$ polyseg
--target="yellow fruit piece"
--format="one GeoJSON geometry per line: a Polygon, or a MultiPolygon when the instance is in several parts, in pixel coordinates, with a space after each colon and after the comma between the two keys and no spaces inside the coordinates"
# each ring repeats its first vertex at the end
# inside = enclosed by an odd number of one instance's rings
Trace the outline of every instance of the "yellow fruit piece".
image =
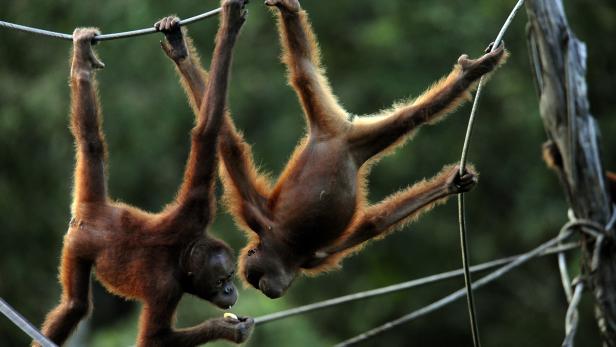
{"type": "Polygon", "coordinates": [[[224,314],[224,318],[231,318],[235,320],[239,320],[237,316],[238,315],[236,315],[232,313],[227,312],[225,313],[224,314]]]}

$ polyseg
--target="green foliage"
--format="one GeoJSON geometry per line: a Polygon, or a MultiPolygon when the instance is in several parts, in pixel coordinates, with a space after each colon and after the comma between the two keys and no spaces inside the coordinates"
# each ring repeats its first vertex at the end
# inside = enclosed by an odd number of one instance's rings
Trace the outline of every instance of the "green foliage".
{"type": "MultiPolygon", "coordinates": [[[[61,293],[55,276],[63,237],[68,222],[73,162],[72,140],[67,129],[69,106],[67,80],[70,43],[0,29],[0,295],[38,326],[61,293]]],[[[348,110],[362,115],[388,107],[393,101],[416,95],[448,71],[462,52],[477,57],[496,34],[515,1],[431,1],[303,0],[317,32],[332,85],[348,110]]],[[[566,218],[566,206],[558,182],[541,161],[540,150],[544,136],[527,55],[522,11],[505,38],[512,55],[508,63],[490,80],[481,103],[470,157],[482,174],[479,187],[468,196],[468,214],[473,264],[524,251],[554,236],[566,218]]],[[[156,212],[172,198],[181,179],[193,118],[170,63],[158,48],[159,35],[102,43],[97,50],[108,67],[98,74],[110,152],[110,188],[114,197],[156,212]]],[[[435,210],[411,226],[367,247],[364,252],[346,261],[343,271],[298,280],[285,298],[273,302],[251,289],[244,290],[234,313],[256,316],[361,290],[365,290],[459,267],[460,263],[455,205],[450,203],[435,210]]],[[[268,171],[279,173],[305,128],[297,98],[286,84],[284,67],[279,62],[279,45],[272,17],[258,2],[250,5],[250,15],[237,47],[229,101],[236,122],[254,148],[256,160],[268,171]]],[[[543,346],[559,344],[563,336],[565,305],[554,258],[537,260],[478,292],[476,309],[485,346],[543,346]]],[[[461,278],[429,287],[334,308],[257,328],[248,346],[327,346],[416,309],[462,286],[461,278]]],[[[217,2],[111,0],[97,3],[62,0],[4,2],[0,15],[1,19],[69,33],[74,25],[99,26],[106,33],[151,26],[156,19],[174,12],[184,18],[216,6],[217,2]]],[[[590,102],[602,128],[605,166],[616,169],[615,107],[613,101],[616,46],[610,43],[616,34],[616,6],[609,0],[568,0],[565,5],[577,35],[588,44],[590,102]]],[[[470,107],[466,105],[438,125],[422,129],[409,144],[377,165],[370,176],[370,201],[376,201],[458,159],[470,107]]],[[[394,330],[365,345],[461,346],[470,344],[469,325],[463,300],[434,314],[394,330]]],[[[104,315],[101,290],[96,290],[91,346],[124,346],[133,344],[137,325],[137,305],[130,314],[104,315]]],[[[178,310],[179,326],[188,326],[222,314],[204,302],[187,297],[178,310]]],[[[208,64],[218,20],[212,19],[189,27],[204,62],[208,64]]],[[[584,303],[578,340],[589,346],[599,344],[592,310],[592,301],[589,296],[584,303]]],[[[213,230],[239,250],[245,239],[221,208],[213,230]]],[[[27,345],[27,337],[0,317],[0,341],[7,346],[27,345]]]]}

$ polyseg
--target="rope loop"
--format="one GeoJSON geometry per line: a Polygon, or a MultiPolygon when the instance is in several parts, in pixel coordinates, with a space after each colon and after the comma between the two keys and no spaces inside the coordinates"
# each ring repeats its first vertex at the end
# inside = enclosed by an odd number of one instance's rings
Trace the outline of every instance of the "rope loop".
{"type": "MultiPolygon", "coordinates": [[[[585,288],[585,284],[588,280],[588,276],[581,275],[571,280],[567,267],[567,262],[565,252],[558,252],[558,262],[562,286],[569,304],[565,319],[565,337],[561,346],[564,347],[573,347],[579,321],[578,306],[585,288]]],[[[559,236],[559,246],[566,239],[573,235],[576,229],[583,233],[588,237],[592,238],[595,242],[591,261],[590,272],[593,273],[598,269],[600,260],[600,255],[606,235],[610,235],[608,231],[612,228],[616,219],[616,209],[614,209],[609,221],[605,227],[594,221],[586,219],[577,219],[570,208],[568,214],[569,220],[561,229],[559,236]]]]}

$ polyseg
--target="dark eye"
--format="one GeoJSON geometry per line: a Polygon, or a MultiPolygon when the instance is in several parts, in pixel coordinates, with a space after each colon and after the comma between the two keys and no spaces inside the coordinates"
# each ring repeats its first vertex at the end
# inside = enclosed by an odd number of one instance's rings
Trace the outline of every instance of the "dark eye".
{"type": "Polygon", "coordinates": [[[249,256],[251,256],[255,254],[256,253],[256,249],[250,249],[247,254],[249,256]]]}
{"type": "Polygon", "coordinates": [[[219,279],[216,283],[216,285],[218,288],[222,287],[223,283],[224,285],[225,280],[224,279],[219,279]]]}

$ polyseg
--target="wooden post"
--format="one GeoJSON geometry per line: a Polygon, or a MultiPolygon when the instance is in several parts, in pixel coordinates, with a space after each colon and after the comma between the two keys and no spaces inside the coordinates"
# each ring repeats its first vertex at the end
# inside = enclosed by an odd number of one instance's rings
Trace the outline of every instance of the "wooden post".
{"type": "MultiPolygon", "coordinates": [[[[586,67],[586,46],[575,37],[567,22],[561,0],[526,0],[526,7],[529,19],[528,28],[528,39],[531,62],[534,69],[540,101],[540,111],[550,145],[555,156],[555,168],[560,178],[570,207],[576,218],[591,220],[603,226],[609,223],[613,209],[607,188],[600,156],[598,123],[590,113],[585,79],[586,67]]],[[[616,347],[616,249],[614,245],[615,230],[605,230],[598,265],[595,269],[591,265],[596,238],[583,236],[583,244],[582,270],[593,293],[596,301],[595,310],[598,325],[606,346],[616,347]]]]}

